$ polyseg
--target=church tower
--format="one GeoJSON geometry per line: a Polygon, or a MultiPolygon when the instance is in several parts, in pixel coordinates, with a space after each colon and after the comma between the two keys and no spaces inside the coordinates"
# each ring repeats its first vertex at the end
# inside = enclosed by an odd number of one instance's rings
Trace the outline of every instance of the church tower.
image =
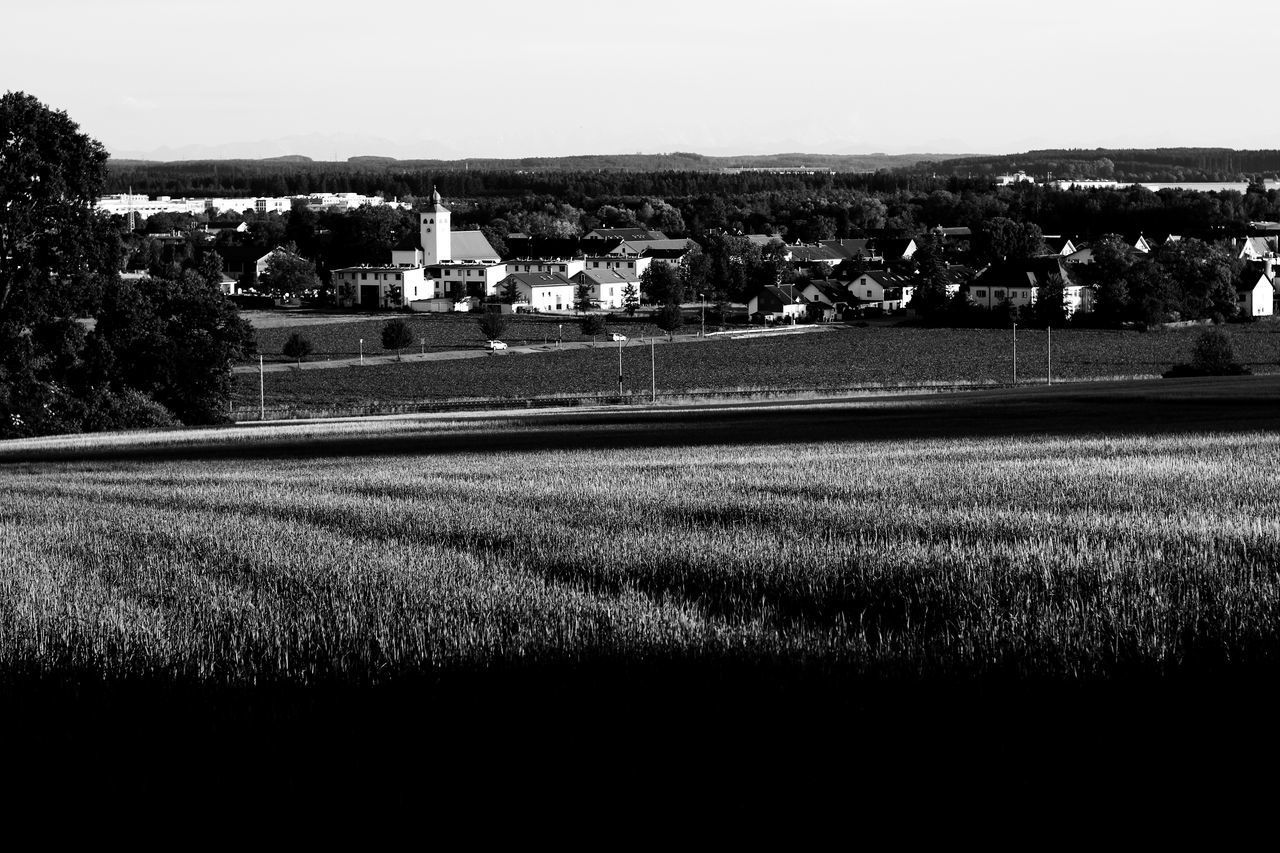
{"type": "Polygon", "coordinates": [[[451,260],[451,236],[450,211],[443,206],[441,196],[433,187],[430,208],[420,213],[420,239],[425,265],[432,265],[451,260]]]}

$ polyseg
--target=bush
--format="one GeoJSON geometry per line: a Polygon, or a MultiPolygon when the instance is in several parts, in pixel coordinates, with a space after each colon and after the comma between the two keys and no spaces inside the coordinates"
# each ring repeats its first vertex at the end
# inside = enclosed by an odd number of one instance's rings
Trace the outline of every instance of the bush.
{"type": "Polygon", "coordinates": [[[398,360],[401,356],[401,350],[406,347],[411,346],[414,340],[413,335],[407,324],[402,320],[390,320],[383,326],[381,338],[383,350],[396,350],[398,360]]]}
{"type": "Polygon", "coordinates": [[[295,331],[285,342],[282,349],[282,354],[288,357],[294,358],[298,363],[313,352],[313,347],[312,342],[295,331]]]}
{"type": "Polygon", "coordinates": [[[1208,328],[1201,332],[1197,338],[1193,347],[1192,360],[1190,364],[1178,364],[1164,374],[1165,378],[1208,376],[1246,375],[1252,372],[1238,362],[1234,346],[1230,336],[1224,330],[1216,328],[1208,328]]]}

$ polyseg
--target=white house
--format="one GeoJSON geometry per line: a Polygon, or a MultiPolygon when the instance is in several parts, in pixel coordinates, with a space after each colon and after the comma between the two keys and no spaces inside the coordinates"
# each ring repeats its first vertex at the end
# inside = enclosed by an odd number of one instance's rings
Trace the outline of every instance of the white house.
{"type": "Polygon", "coordinates": [[[429,290],[423,267],[375,266],[360,266],[333,270],[331,274],[335,295],[339,305],[345,307],[361,307],[367,309],[392,309],[404,307],[414,301],[432,298],[433,293],[429,290]]]}
{"type": "Polygon", "coordinates": [[[772,285],[764,287],[761,292],[748,301],[747,310],[749,316],[761,315],[766,322],[783,322],[794,323],[806,316],[808,303],[802,295],[800,289],[792,285],[772,285]]]}
{"type": "Polygon", "coordinates": [[[509,283],[514,283],[519,294],[518,301],[525,303],[532,310],[545,312],[558,311],[572,311],[574,307],[575,284],[558,273],[514,273],[505,277],[499,285],[499,291],[505,290],[509,283]]]}
{"type": "Polygon", "coordinates": [[[588,285],[591,290],[591,300],[597,307],[612,310],[624,309],[627,286],[632,287],[638,304],[640,292],[639,278],[630,271],[624,272],[618,270],[590,269],[579,272],[571,278],[575,286],[588,285]]]}
{"type": "Polygon", "coordinates": [[[505,268],[507,274],[522,273],[555,273],[570,278],[585,269],[585,258],[545,259],[533,259],[525,258],[506,261],[505,268]]]}
{"type": "Polygon", "coordinates": [[[880,307],[886,311],[896,311],[905,307],[910,301],[914,293],[916,282],[913,278],[877,270],[871,270],[863,273],[849,282],[846,286],[850,295],[865,307],[880,307]]]}
{"type": "Polygon", "coordinates": [[[1260,272],[1251,287],[1247,285],[1236,292],[1242,315],[1253,317],[1272,316],[1275,294],[1273,281],[1265,272],[1260,272]]]}
{"type": "Polygon", "coordinates": [[[590,256],[583,259],[583,269],[588,272],[601,271],[614,271],[624,275],[629,275],[639,279],[649,267],[653,259],[635,254],[610,254],[602,256],[590,256]]]}

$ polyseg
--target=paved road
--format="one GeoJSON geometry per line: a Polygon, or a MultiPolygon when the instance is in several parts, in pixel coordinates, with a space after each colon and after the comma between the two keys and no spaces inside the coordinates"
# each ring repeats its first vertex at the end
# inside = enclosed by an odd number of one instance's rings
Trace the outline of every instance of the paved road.
{"type": "MultiPolygon", "coordinates": [[[[269,362],[262,365],[263,372],[285,372],[303,370],[319,370],[412,362],[456,360],[489,357],[504,357],[537,354],[562,350],[611,348],[618,347],[617,343],[607,341],[509,345],[506,351],[491,352],[484,349],[450,350],[425,353],[405,351],[402,358],[383,354],[352,358],[304,361],[300,363],[282,362],[269,362]]],[[[704,337],[697,335],[678,335],[671,339],[663,337],[627,340],[623,345],[627,347],[676,344],[703,343],[747,337],[788,335],[835,331],[835,326],[800,326],[793,329],[764,330],[735,333],[718,333],[704,337]]],[[[260,368],[257,363],[233,367],[234,373],[258,373],[260,368]]]]}

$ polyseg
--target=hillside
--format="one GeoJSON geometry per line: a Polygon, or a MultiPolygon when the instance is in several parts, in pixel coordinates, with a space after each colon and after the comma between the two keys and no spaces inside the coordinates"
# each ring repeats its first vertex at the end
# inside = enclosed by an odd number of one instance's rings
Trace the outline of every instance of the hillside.
{"type": "Polygon", "coordinates": [[[1098,149],[1045,149],[1005,155],[986,155],[926,160],[901,167],[902,171],[918,174],[935,174],[949,176],[992,176],[1023,170],[1036,179],[1056,178],[1092,178],[1125,181],[1238,181],[1274,177],[1280,173],[1280,150],[1239,150],[1224,148],[1098,149]]]}

